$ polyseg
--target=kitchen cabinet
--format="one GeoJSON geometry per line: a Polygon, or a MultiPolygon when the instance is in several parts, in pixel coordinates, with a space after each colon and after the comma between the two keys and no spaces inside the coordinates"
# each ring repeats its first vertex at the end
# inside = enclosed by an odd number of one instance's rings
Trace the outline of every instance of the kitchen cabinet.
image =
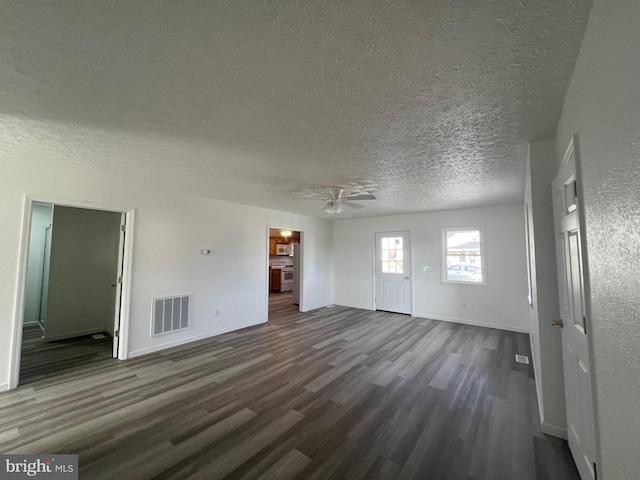
{"type": "Polygon", "coordinates": [[[270,269],[270,293],[279,293],[281,288],[281,269],[270,269]]]}

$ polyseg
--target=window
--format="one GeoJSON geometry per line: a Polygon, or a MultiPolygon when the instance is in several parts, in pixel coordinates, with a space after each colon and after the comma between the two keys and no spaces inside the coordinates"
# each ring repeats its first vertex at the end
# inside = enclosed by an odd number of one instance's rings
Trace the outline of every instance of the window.
{"type": "Polygon", "coordinates": [[[443,229],[443,256],[442,281],[449,283],[463,283],[485,285],[487,284],[484,247],[484,231],[478,228],[443,229]]]}

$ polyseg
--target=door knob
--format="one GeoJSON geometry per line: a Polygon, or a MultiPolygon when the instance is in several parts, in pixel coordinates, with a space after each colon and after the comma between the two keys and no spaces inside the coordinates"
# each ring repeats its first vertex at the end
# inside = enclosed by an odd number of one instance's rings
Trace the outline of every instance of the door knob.
{"type": "Polygon", "coordinates": [[[404,278],[405,280],[409,280],[411,278],[409,276],[405,276],[404,278]]]}
{"type": "Polygon", "coordinates": [[[552,326],[560,326],[560,328],[563,328],[563,323],[562,319],[558,320],[554,319],[553,318],[551,322],[552,326]]]}
{"type": "Polygon", "coordinates": [[[117,285],[114,283],[112,284],[111,285],[112,288],[116,288],[117,285]]]}

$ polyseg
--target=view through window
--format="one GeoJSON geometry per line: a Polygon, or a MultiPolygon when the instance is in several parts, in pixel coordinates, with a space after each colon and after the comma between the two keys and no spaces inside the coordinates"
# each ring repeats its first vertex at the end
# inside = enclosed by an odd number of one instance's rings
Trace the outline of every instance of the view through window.
{"type": "Polygon", "coordinates": [[[443,232],[443,245],[444,249],[443,270],[443,281],[449,282],[470,283],[482,284],[486,282],[486,274],[483,268],[483,246],[482,231],[479,229],[445,229],[443,232]]]}

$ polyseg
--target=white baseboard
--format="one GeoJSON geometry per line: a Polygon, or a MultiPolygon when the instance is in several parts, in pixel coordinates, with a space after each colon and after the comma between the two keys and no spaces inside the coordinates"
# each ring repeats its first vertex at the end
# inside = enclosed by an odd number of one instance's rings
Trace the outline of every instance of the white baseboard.
{"type": "Polygon", "coordinates": [[[345,303],[336,303],[333,305],[351,308],[366,310],[375,311],[375,308],[372,308],[371,305],[361,305],[345,303]]]}
{"type": "Polygon", "coordinates": [[[475,326],[497,329],[516,332],[523,333],[530,333],[530,329],[514,326],[508,326],[501,324],[496,324],[488,322],[483,322],[472,320],[429,314],[415,313],[411,315],[415,317],[431,319],[475,326]]]}
{"type": "Polygon", "coordinates": [[[170,348],[201,340],[237,330],[266,323],[266,320],[247,324],[225,328],[218,330],[177,340],[132,351],[129,352],[127,358],[132,358],[156,352],[170,348]]]}
{"type": "Polygon", "coordinates": [[[0,384],[0,392],[8,391],[9,389],[9,388],[8,384],[0,384]]]}
{"type": "Polygon", "coordinates": [[[567,440],[568,438],[567,429],[546,423],[547,422],[542,422],[541,427],[542,432],[549,435],[567,440]]]}
{"type": "Polygon", "coordinates": [[[324,308],[328,306],[334,306],[335,304],[331,302],[330,303],[326,303],[314,305],[308,306],[310,305],[305,304],[305,308],[304,310],[300,309],[300,304],[298,304],[299,310],[302,313],[308,312],[319,309],[324,308]]]}
{"type": "Polygon", "coordinates": [[[81,336],[85,336],[95,334],[102,333],[106,331],[106,329],[94,329],[96,328],[82,331],[71,332],[63,334],[51,336],[43,337],[43,342],[48,342],[62,340],[70,338],[73,338],[81,336]]]}

